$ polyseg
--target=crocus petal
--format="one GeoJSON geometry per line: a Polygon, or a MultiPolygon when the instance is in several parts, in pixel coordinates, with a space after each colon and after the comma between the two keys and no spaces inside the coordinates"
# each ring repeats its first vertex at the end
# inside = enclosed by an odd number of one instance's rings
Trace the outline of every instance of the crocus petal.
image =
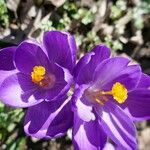
{"type": "Polygon", "coordinates": [[[15,74],[11,75],[6,78],[5,79],[1,84],[0,89],[0,97],[1,101],[8,105],[15,107],[28,107],[36,104],[42,101],[40,100],[37,101],[33,96],[33,94],[36,90],[36,87],[31,83],[28,77],[23,74],[19,73],[17,73],[15,74]]]}
{"type": "Polygon", "coordinates": [[[110,49],[108,48],[104,45],[97,45],[96,47],[92,49],[92,51],[88,53],[80,59],[80,60],[76,66],[74,70],[74,77],[77,78],[77,83],[81,84],[89,82],[92,77],[93,74],[92,74],[99,63],[100,63],[104,60],[110,57],[110,49]],[[77,77],[78,75],[78,79],[77,77]]]}
{"type": "Polygon", "coordinates": [[[92,121],[90,120],[95,120],[95,116],[92,110],[93,110],[92,106],[89,106],[84,103],[83,102],[81,99],[85,100],[83,99],[85,98],[81,96],[83,95],[85,88],[86,90],[86,85],[85,85],[83,86],[82,86],[75,90],[75,92],[73,96],[72,97],[73,106],[74,112],[76,112],[79,118],[84,121],[87,122],[92,121]]]}
{"type": "Polygon", "coordinates": [[[31,74],[32,71],[34,66],[45,66],[43,67],[48,68],[48,59],[46,55],[38,43],[33,41],[34,40],[29,40],[22,42],[18,47],[16,50],[14,59],[15,63],[17,69],[23,73],[27,74],[31,74]]]}
{"type": "MultiPolygon", "coordinates": [[[[79,72],[83,69],[81,68],[85,67],[85,65],[87,65],[91,59],[92,55],[94,55],[94,52],[90,52],[86,54],[85,54],[79,61],[76,65],[74,69],[74,78],[76,79],[79,74],[79,72]]],[[[77,82],[78,82],[78,81],[77,80],[77,82]]]]}
{"type": "Polygon", "coordinates": [[[106,135],[103,130],[97,119],[93,121],[87,122],[82,121],[78,116],[79,115],[75,114],[74,117],[73,135],[73,143],[76,150],[92,150],[103,149],[103,148],[105,144],[107,139],[106,135]]]}
{"type": "Polygon", "coordinates": [[[133,91],[132,91],[128,94],[128,98],[124,104],[122,106],[130,117],[135,121],[141,121],[145,120],[150,119],[150,90],[146,89],[137,89],[133,91]]]}
{"type": "MultiPolygon", "coordinates": [[[[73,77],[72,76],[68,70],[62,67],[61,67],[63,71],[64,77],[62,82],[63,83],[59,82],[54,86],[58,86],[57,87],[61,85],[64,85],[60,91],[57,95],[57,96],[54,97],[53,100],[60,98],[67,93],[71,86],[73,81],[73,77]],[[61,84],[64,83],[66,84],[61,84]]],[[[60,74],[59,75],[60,77],[60,74]]],[[[57,88],[56,89],[57,91],[57,88]]]]}
{"type": "Polygon", "coordinates": [[[109,137],[120,147],[122,147],[122,149],[126,149],[130,150],[137,149],[136,134],[135,127],[132,121],[119,106],[115,105],[114,103],[110,102],[110,103],[105,105],[104,108],[104,110],[101,117],[101,124],[104,130],[108,136],[109,137]]]}
{"type": "Polygon", "coordinates": [[[61,136],[66,133],[68,129],[72,126],[73,120],[73,118],[70,104],[70,100],[69,98],[64,101],[64,99],[60,100],[59,98],[57,101],[45,102],[45,101],[28,109],[27,112],[25,119],[25,124],[24,129],[27,134],[33,137],[40,138],[52,138],[56,137],[61,136]]]}
{"type": "Polygon", "coordinates": [[[108,142],[108,144],[107,142],[103,150],[126,150],[126,148],[119,147],[114,144],[114,145],[108,142]]]}
{"type": "Polygon", "coordinates": [[[131,65],[133,66],[129,66],[124,69],[124,70],[119,73],[118,72],[118,77],[115,78],[115,79],[108,83],[104,86],[103,85],[103,89],[104,89],[107,90],[105,89],[109,90],[111,89],[114,83],[119,82],[125,86],[127,88],[128,92],[136,88],[138,84],[141,77],[141,69],[139,65],[131,65]]]}
{"type": "Polygon", "coordinates": [[[15,68],[14,70],[6,71],[0,70],[0,75],[1,73],[0,80],[0,87],[1,85],[6,78],[16,73],[18,73],[18,72],[15,68]]]}
{"type": "Polygon", "coordinates": [[[110,143],[106,143],[105,148],[104,146],[103,150],[115,150],[115,146],[110,143]]]}
{"type": "Polygon", "coordinates": [[[63,67],[69,69],[70,72],[72,72],[74,65],[75,67],[76,57],[76,44],[74,38],[70,34],[66,32],[56,31],[49,31],[51,32],[46,32],[44,35],[43,42],[47,51],[49,58],[52,62],[56,62],[57,63],[63,67]]]}
{"type": "Polygon", "coordinates": [[[94,74],[93,78],[94,82],[92,83],[94,83],[93,88],[103,89],[102,87],[108,83],[109,83],[115,79],[117,77],[118,77],[120,72],[124,70],[127,66],[129,62],[129,60],[123,57],[113,57],[115,58],[111,58],[104,60],[101,64],[100,63],[97,67],[94,74]]]}
{"type": "Polygon", "coordinates": [[[93,110],[91,106],[88,106],[83,103],[82,102],[82,101],[78,99],[76,104],[77,110],[76,110],[78,115],[79,115],[80,118],[86,122],[89,122],[91,120],[95,120],[95,116],[93,112],[91,111],[93,110]]]}
{"type": "Polygon", "coordinates": [[[150,86],[150,78],[147,74],[143,73],[142,73],[140,81],[137,87],[138,88],[149,88],[150,86]]]}
{"type": "Polygon", "coordinates": [[[1,57],[0,62],[0,70],[6,70],[7,71],[15,69],[15,67],[13,61],[14,54],[16,50],[16,47],[14,46],[10,47],[8,47],[0,50],[0,59],[1,57]]]}

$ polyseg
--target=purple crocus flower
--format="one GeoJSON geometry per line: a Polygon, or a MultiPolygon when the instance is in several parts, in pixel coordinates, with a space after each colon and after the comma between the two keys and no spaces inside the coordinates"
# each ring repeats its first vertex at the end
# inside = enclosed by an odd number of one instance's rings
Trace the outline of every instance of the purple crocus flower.
{"type": "Polygon", "coordinates": [[[0,71],[1,75],[0,80],[0,97],[1,101],[10,106],[23,108],[28,107],[25,119],[24,129],[27,134],[39,138],[51,138],[59,136],[64,134],[72,125],[72,115],[70,107],[70,100],[67,96],[67,93],[73,81],[72,72],[75,65],[76,57],[76,46],[74,38],[70,34],[65,32],[55,31],[45,32],[43,39],[43,43],[41,44],[33,40],[27,40],[23,42],[17,47],[11,47],[5,48],[0,51],[0,71]]]}
{"type": "Polygon", "coordinates": [[[75,149],[86,150],[92,150],[103,149],[109,137],[117,146],[123,150],[137,150],[136,129],[134,125],[133,121],[138,121],[148,119],[150,118],[150,90],[148,89],[150,86],[150,78],[146,74],[142,73],[139,65],[132,65],[128,63],[130,62],[127,58],[121,57],[114,57],[110,58],[110,50],[104,45],[100,45],[95,47],[92,51],[86,54],[78,63],[74,71],[74,75],[76,83],[75,90],[74,94],[72,98],[73,102],[74,117],[73,134],[73,141],[75,149]]]}

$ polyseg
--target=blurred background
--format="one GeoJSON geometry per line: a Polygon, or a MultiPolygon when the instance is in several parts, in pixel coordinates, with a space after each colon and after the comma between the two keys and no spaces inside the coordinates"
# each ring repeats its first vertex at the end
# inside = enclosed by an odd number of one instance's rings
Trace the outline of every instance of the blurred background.
{"type": "MultiPolygon", "coordinates": [[[[2,48],[18,44],[25,39],[30,38],[35,38],[40,41],[43,34],[46,31],[55,29],[68,31],[74,35],[78,46],[78,58],[82,57],[84,53],[89,52],[96,44],[104,43],[112,49],[113,55],[122,55],[129,58],[135,62],[140,63],[144,72],[150,75],[150,0],[0,0],[0,48],[2,48]]],[[[0,150],[6,149],[7,150],[47,150],[71,150],[73,149],[71,141],[71,131],[64,137],[54,140],[40,140],[25,136],[23,129],[23,119],[25,110],[21,109],[14,109],[7,107],[0,103],[0,150]]],[[[147,121],[136,124],[138,131],[138,141],[140,150],[150,150],[150,122],[147,121]]]]}

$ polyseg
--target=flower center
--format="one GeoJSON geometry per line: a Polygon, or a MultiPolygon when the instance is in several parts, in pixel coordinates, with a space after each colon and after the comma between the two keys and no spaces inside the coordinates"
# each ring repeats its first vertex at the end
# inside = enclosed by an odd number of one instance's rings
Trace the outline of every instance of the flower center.
{"type": "Polygon", "coordinates": [[[33,82],[37,84],[41,81],[42,81],[46,72],[45,68],[42,66],[35,66],[33,69],[32,73],[31,71],[32,82],[33,82]]]}
{"type": "Polygon", "coordinates": [[[46,69],[42,66],[35,66],[34,65],[33,70],[31,73],[32,82],[39,85],[40,86],[45,88],[49,88],[53,87],[53,86],[55,82],[55,76],[51,74],[46,74],[46,69]]]}
{"type": "Polygon", "coordinates": [[[105,91],[107,92],[103,91],[102,90],[102,94],[105,94],[103,95],[108,94],[112,95],[115,100],[119,103],[124,103],[128,96],[127,92],[128,94],[128,91],[124,85],[118,82],[117,81],[114,85],[113,83],[112,90],[110,91],[105,91]]]}
{"type": "Polygon", "coordinates": [[[124,85],[119,82],[115,82],[117,83],[113,84],[112,89],[109,91],[101,91],[95,92],[92,94],[92,98],[95,98],[93,99],[101,105],[104,105],[105,102],[108,101],[107,95],[111,95],[115,101],[116,100],[119,104],[120,102],[120,104],[125,102],[128,96],[128,91],[124,85]]]}

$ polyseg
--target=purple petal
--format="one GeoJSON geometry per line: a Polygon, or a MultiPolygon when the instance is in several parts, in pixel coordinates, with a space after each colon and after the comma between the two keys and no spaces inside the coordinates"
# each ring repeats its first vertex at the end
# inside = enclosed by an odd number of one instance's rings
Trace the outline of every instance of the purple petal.
{"type": "Polygon", "coordinates": [[[47,51],[49,58],[52,62],[56,62],[57,63],[63,67],[67,68],[71,73],[75,65],[76,59],[76,44],[74,38],[70,34],[66,32],[56,31],[49,31],[51,32],[46,32],[43,39],[43,42],[47,51]]]}
{"type": "Polygon", "coordinates": [[[141,78],[137,88],[149,88],[150,86],[150,77],[146,74],[143,73],[141,76],[141,78]]]}
{"type": "Polygon", "coordinates": [[[103,150],[126,150],[126,148],[119,147],[114,144],[114,143],[113,144],[109,142],[107,142],[103,150]],[[114,145],[113,145],[114,144],[114,145]]]}
{"type": "Polygon", "coordinates": [[[150,119],[150,90],[146,89],[137,89],[133,91],[132,91],[128,94],[128,98],[125,103],[124,103],[122,107],[123,107],[130,117],[135,121],[141,121],[150,119]]]}
{"type": "Polygon", "coordinates": [[[29,40],[22,42],[18,47],[16,50],[15,56],[14,61],[15,59],[15,64],[18,70],[22,72],[23,73],[27,74],[31,74],[32,71],[34,66],[38,66],[41,65],[45,67],[46,68],[48,68],[48,59],[46,55],[39,44],[38,43],[33,41],[34,40],[29,40]]]}
{"type": "Polygon", "coordinates": [[[136,88],[139,82],[141,75],[141,69],[139,65],[131,65],[133,66],[129,66],[127,67],[117,75],[119,76],[117,77],[112,81],[109,83],[107,83],[104,87],[103,85],[103,89],[108,90],[110,90],[112,87],[114,83],[119,82],[124,85],[126,86],[124,87],[126,87],[128,91],[130,91],[136,88]]]}
{"type": "Polygon", "coordinates": [[[0,70],[0,75],[1,73],[0,80],[0,87],[1,85],[6,78],[18,72],[15,68],[14,70],[6,71],[0,70]]]}
{"type": "Polygon", "coordinates": [[[60,99],[56,101],[47,102],[43,102],[39,104],[29,108],[26,115],[25,120],[25,124],[24,128],[26,133],[31,136],[33,137],[40,138],[52,138],[64,135],[67,131],[72,125],[73,119],[70,103],[70,99],[68,99],[64,101],[64,99],[60,99]]]}
{"type": "Polygon", "coordinates": [[[83,68],[83,66],[84,68],[86,64],[87,65],[91,59],[91,58],[94,54],[94,52],[90,52],[86,54],[85,54],[79,61],[75,67],[74,70],[74,78],[78,78],[77,77],[79,73],[83,68]]]}
{"type": "Polygon", "coordinates": [[[91,111],[93,110],[92,106],[89,106],[84,103],[83,103],[81,99],[85,99],[81,96],[83,96],[84,91],[86,88],[86,86],[82,87],[81,87],[75,90],[75,92],[72,98],[72,101],[74,105],[73,104],[74,112],[76,112],[78,116],[81,120],[82,120],[86,122],[89,122],[91,120],[95,120],[95,116],[93,112],[91,111]]]}
{"type": "Polygon", "coordinates": [[[92,110],[94,109],[90,106],[88,106],[83,103],[82,102],[82,101],[78,99],[76,103],[76,107],[77,107],[76,111],[78,115],[80,118],[81,119],[86,122],[89,122],[91,120],[95,120],[95,116],[92,110]]]}
{"type": "Polygon", "coordinates": [[[74,117],[73,135],[73,143],[76,150],[85,150],[87,149],[92,150],[103,149],[103,148],[105,144],[107,139],[106,135],[103,130],[97,119],[93,121],[87,122],[85,122],[79,119],[77,114],[75,114],[74,117]]]}
{"type": "Polygon", "coordinates": [[[77,80],[76,78],[78,84],[86,84],[90,82],[91,80],[92,82],[93,74],[94,72],[98,64],[99,64],[106,59],[110,57],[110,49],[108,48],[104,45],[99,45],[97,46],[92,50],[93,51],[87,54],[82,58],[81,59],[77,65],[75,69],[75,76],[77,76],[77,80]]]}
{"type": "Polygon", "coordinates": [[[6,70],[7,71],[15,69],[15,67],[13,61],[14,54],[16,50],[16,48],[14,45],[13,47],[9,47],[2,49],[1,48],[0,55],[0,70],[6,70]]]}
{"type": "MultiPolygon", "coordinates": [[[[103,150],[115,150],[115,149],[114,145],[110,143],[106,143],[106,144],[103,150]]],[[[118,149],[117,148],[117,150],[118,150],[118,149]]]]}
{"type": "Polygon", "coordinates": [[[133,150],[133,149],[137,149],[136,134],[135,127],[132,121],[125,113],[125,112],[116,105],[111,102],[109,104],[104,106],[104,110],[101,117],[101,123],[104,130],[108,136],[109,137],[120,147],[122,147],[122,149],[133,150]]]}
{"type": "Polygon", "coordinates": [[[37,101],[33,96],[33,94],[36,90],[36,87],[32,84],[30,80],[26,75],[19,73],[13,75],[12,74],[6,78],[4,80],[1,84],[0,89],[0,97],[1,101],[8,105],[15,107],[28,107],[36,104],[42,101],[40,100],[37,101]]]}
{"type": "MultiPolygon", "coordinates": [[[[69,71],[66,69],[61,67],[63,71],[64,77],[62,82],[65,82],[64,88],[63,86],[61,90],[57,95],[57,96],[54,97],[53,100],[60,98],[67,93],[71,86],[73,82],[73,78],[69,71]]],[[[56,85],[57,86],[61,86],[59,85],[60,83],[59,81],[56,85]]],[[[60,74],[59,75],[60,77],[60,74]]],[[[57,91],[57,88],[56,89],[57,91]]]]}
{"type": "Polygon", "coordinates": [[[93,79],[95,81],[93,87],[94,88],[102,89],[102,87],[114,80],[114,79],[120,75],[120,72],[124,70],[127,66],[129,62],[129,60],[123,57],[115,57],[113,58],[107,59],[105,60],[99,65],[97,67],[94,74],[93,79]]]}
{"type": "MultiPolygon", "coordinates": [[[[82,73],[84,77],[85,76],[90,75],[86,73],[88,70],[89,68],[90,70],[93,69],[93,71],[94,71],[98,64],[102,62],[104,60],[110,57],[110,49],[104,45],[97,45],[97,46],[93,48],[91,52],[88,53],[80,59],[80,60],[77,64],[74,70],[74,76],[76,79],[78,75],[81,76],[77,79],[80,80],[81,80],[81,79],[82,73]],[[82,71],[81,72],[81,73],[78,72],[82,71]]],[[[83,82],[85,83],[84,80],[83,82]]],[[[87,78],[89,78],[88,76],[87,78]]]]}

